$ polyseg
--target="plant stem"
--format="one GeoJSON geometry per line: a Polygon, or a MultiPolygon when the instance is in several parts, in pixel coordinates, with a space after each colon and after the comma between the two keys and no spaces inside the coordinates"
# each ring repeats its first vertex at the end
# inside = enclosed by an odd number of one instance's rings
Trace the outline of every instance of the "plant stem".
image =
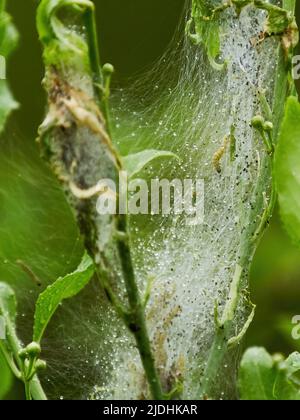
{"type": "Polygon", "coordinates": [[[228,344],[234,320],[236,310],[238,305],[240,284],[242,278],[243,268],[237,264],[231,285],[228,299],[221,318],[219,318],[218,309],[218,302],[216,302],[215,315],[215,324],[216,330],[214,340],[210,350],[208,360],[207,360],[201,383],[198,392],[202,399],[208,399],[210,395],[217,377],[220,365],[228,348],[228,344]]]}
{"type": "Polygon", "coordinates": [[[136,282],[135,277],[130,247],[128,243],[128,232],[126,216],[120,216],[119,231],[125,234],[126,239],[118,240],[118,251],[121,262],[123,276],[125,283],[130,308],[128,312],[119,301],[111,288],[109,280],[105,269],[101,266],[96,269],[98,280],[106,292],[109,300],[117,313],[125,323],[129,330],[134,336],[148,383],[153,399],[163,401],[164,397],[158,373],[155,366],[155,362],[151,348],[151,344],[147,329],[145,317],[145,306],[141,299],[136,282]]]}
{"type": "Polygon", "coordinates": [[[110,121],[110,112],[108,102],[108,98],[105,98],[104,88],[105,82],[101,66],[100,52],[97,33],[97,27],[95,17],[95,7],[91,8],[87,8],[84,17],[85,25],[87,33],[87,40],[89,51],[89,56],[91,68],[92,73],[94,82],[93,84],[95,96],[99,107],[103,109],[106,123],[106,129],[110,137],[111,136],[110,121]]]}
{"type": "Polygon", "coordinates": [[[87,40],[89,51],[89,56],[92,74],[93,74],[95,96],[98,100],[99,107],[101,104],[101,99],[103,95],[101,88],[103,85],[103,78],[101,69],[101,65],[97,33],[95,18],[94,6],[93,9],[87,8],[84,16],[85,26],[87,33],[87,40]]]}
{"type": "Polygon", "coordinates": [[[125,281],[129,304],[130,306],[130,315],[128,327],[133,334],[135,338],[145,372],[150,388],[152,395],[155,400],[163,400],[163,394],[160,380],[156,368],[146,324],[145,315],[145,309],[141,300],[135,277],[129,241],[127,222],[127,216],[120,214],[119,219],[118,228],[120,232],[124,232],[127,238],[124,240],[118,240],[118,248],[122,266],[123,276],[125,281]]]}
{"type": "Polygon", "coordinates": [[[47,400],[47,397],[42,387],[37,375],[35,375],[32,379],[30,383],[30,392],[33,399],[38,401],[43,400],[47,400]]]}
{"type": "Polygon", "coordinates": [[[228,349],[226,333],[225,329],[218,328],[216,332],[214,340],[209,353],[209,357],[207,361],[202,380],[199,394],[201,399],[208,399],[213,389],[217,376],[219,368],[223,360],[224,356],[228,349]]]}
{"type": "Polygon", "coordinates": [[[22,379],[22,375],[11,356],[1,341],[0,339],[0,353],[1,351],[9,367],[16,378],[20,380],[22,379]]]}
{"type": "Polygon", "coordinates": [[[25,396],[27,401],[30,400],[32,400],[32,397],[30,387],[30,383],[26,380],[24,381],[25,391],[25,396]]]}

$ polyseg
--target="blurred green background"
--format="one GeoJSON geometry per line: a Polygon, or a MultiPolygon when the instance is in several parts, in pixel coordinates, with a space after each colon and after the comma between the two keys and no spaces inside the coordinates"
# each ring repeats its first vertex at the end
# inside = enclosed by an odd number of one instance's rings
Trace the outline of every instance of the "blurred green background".
{"type": "MultiPolygon", "coordinates": [[[[75,226],[60,192],[48,171],[40,161],[34,140],[36,136],[38,126],[43,119],[45,103],[45,97],[41,84],[43,73],[41,50],[35,27],[35,11],[38,0],[8,0],[8,7],[21,35],[19,47],[8,64],[8,74],[12,89],[21,106],[10,122],[1,142],[0,171],[0,186],[6,183],[5,192],[0,188],[0,212],[1,216],[0,233],[0,280],[9,280],[18,287],[28,286],[28,279],[12,259],[12,255],[20,255],[20,259],[25,260],[41,278],[48,282],[62,272],[62,267],[66,272],[75,267],[81,251],[81,246],[75,226]],[[6,222],[18,232],[18,241],[14,240],[14,232],[7,232],[4,227],[6,222]],[[53,234],[53,225],[59,220],[63,220],[59,234],[53,234]],[[32,240],[30,250],[23,247],[29,236],[32,240]],[[27,217],[24,225],[23,216],[26,212],[27,217]],[[40,211],[41,204],[46,211],[40,211]],[[14,202],[18,196],[18,203],[14,202]],[[40,204],[35,207],[35,202],[40,204]]],[[[256,317],[248,333],[246,345],[257,345],[264,346],[271,352],[280,352],[287,354],[300,348],[300,341],[293,340],[291,334],[292,327],[291,320],[294,315],[300,315],[300,250],[294,247],[283,230],[277,212],[261,244],[256,255],[251,274],[252,299],[257,305],[256,317]]],[[[146,68],[160,56],[170,41],[181,15],[183,0],[96,0],[102,62],[112,62],[116,69],[116,78],[120,83],[128,77],[146,68]]],[[[11,388],[11,378],[5,371],[3,361],[0,357],[0,396],[6,394],[6,398],[14,399],[22,398],[22,386],[17,383],[11,388]]],[[[29,309],[24,316],[24,324],[32,314],[29,309]]],[[[26,308],[26,299],[21,296],[21,305],[26,308]]],[[[39,291],[32,287],[31,294],[36,295],[39,291]]],[[[300,6],[298,13],[300,23],[300,6]]]]}

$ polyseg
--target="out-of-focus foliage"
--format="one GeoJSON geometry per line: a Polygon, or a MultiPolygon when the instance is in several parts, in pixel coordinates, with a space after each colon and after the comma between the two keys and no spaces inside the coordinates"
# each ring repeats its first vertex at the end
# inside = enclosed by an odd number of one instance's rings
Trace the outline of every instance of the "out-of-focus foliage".
{"type": "Polygon", "coordinates": [[[291,96],[287,102],[284,120],[282,125],[281,132],[276,150],[275,167],[275,176],[277,185],[281,219],[288,233],[295,244],[300,246],[300,167],[299,163],[300,147],[300,105],[297,98],[291,96]]]}

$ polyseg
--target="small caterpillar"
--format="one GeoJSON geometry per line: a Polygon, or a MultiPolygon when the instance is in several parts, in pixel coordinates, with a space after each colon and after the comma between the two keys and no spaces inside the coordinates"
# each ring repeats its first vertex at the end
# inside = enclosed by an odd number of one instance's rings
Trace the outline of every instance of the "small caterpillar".
{"type": "Polygon", "coordinates": [[[232,125],[230,130],[230,134],[224,137],[221,147],[217,150],[213,156],[213,160],[212,160],[214,168],[219,174],[222,172],[221,165],[221,160],[225,153],[227,148],[228,144],[230,144],[230,158],[231,162],[235,160],[236,146],[236,140],[234,135],[235,129],[236,128],[232,125]]]}
{"type": "Polygon", "coordinates": [[[221,147],[214,153],[212,162],[215,169],[219,174],[222,172],[221,165],[221,160],[224,155],[226,151],[226,149],[230,139],[230,136],[225,136],[221,147]]]}

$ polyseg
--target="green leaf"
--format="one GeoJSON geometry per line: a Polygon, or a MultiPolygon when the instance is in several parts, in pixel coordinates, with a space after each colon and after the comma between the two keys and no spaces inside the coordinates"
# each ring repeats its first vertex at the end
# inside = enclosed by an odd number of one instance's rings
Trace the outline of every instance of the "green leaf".
{"type": "Polygon", "coordinates": [[[79,293],[87,284],[93,275],[94,273],[94,263],[86,252],[79,266],[76,271],[61,278],[60,278],[47,288],[39,297],[37,301],[34,319],[34,328],[33,341],[40,342],[47,326],[55,312],[63,300],[73,297],[79,293]]]}
{"type": "Polygon", "coordinates": [[[274,386],[273,392],[276,400],[300,400],[300,375],[299,377],[300,369],[300,354],[296,352],[289,356],[287,360],[280,363],[278,367],[278,374],[274,386]]]}
{"type": "Polygon", "coordinates": [[[300,353],[293,353],[285,360],[279,355],[272,356],[263,348],[249,348],[246,352],[242,359],[239,374],[238,384],[241,400],[300,400],[300,353]]]}
{"type": "Polygon", "coordinates": [[[300,105],[295,97],[290,97],[287,101],[285,112],[275,156],[275,170],[274,174],[277,186],[281,217],[284,225],[289,235],[296,244],[300,246],[300,157],[300,105]]]}
{"type": "Polygon", "coordinates": [[[272,388],[276,378],[276,371],[274,368],[274,363],[272,358],[264,348],[249,348],[246,352],[241,362],[238,384],[240,393],[240,398],[243,400],[273,400],[272,388]]]}
{"type": "Polygon", "coordinates": [[[206,52],[211,65],[215,69],[219,71],[224,69],[225,63],[220,64],[215,61],[220,52],[220,31],[219,14],[229,6],[221,2],[218,5],[216,2],[209,0],[205,1],[199,0],[193,0],[191,18],[187,25],[186,31],[192,42],[196,45],[202,45],[206,52]],[[194,32],[191,31],[193,27],[194,32]]]}
{"type": "Polygon", "coordinates": [[[0,351],[0,379],[1,377],[0,384],[0,400],[2,400],[7,394],[11,388],[13,383],[13,376],[5,360],[0,351]]]}
{"type": "Polygon", "coordinates": [[[129,178],[133,177],[138,173],[148,164],[157,159],[162,158],[172,158],[179,159],[178,156],[171,152],[166,151],[154,150],[146,150],[135,154],[132,154],[122,158],[123,163],[126,170],[129,178]]]}

